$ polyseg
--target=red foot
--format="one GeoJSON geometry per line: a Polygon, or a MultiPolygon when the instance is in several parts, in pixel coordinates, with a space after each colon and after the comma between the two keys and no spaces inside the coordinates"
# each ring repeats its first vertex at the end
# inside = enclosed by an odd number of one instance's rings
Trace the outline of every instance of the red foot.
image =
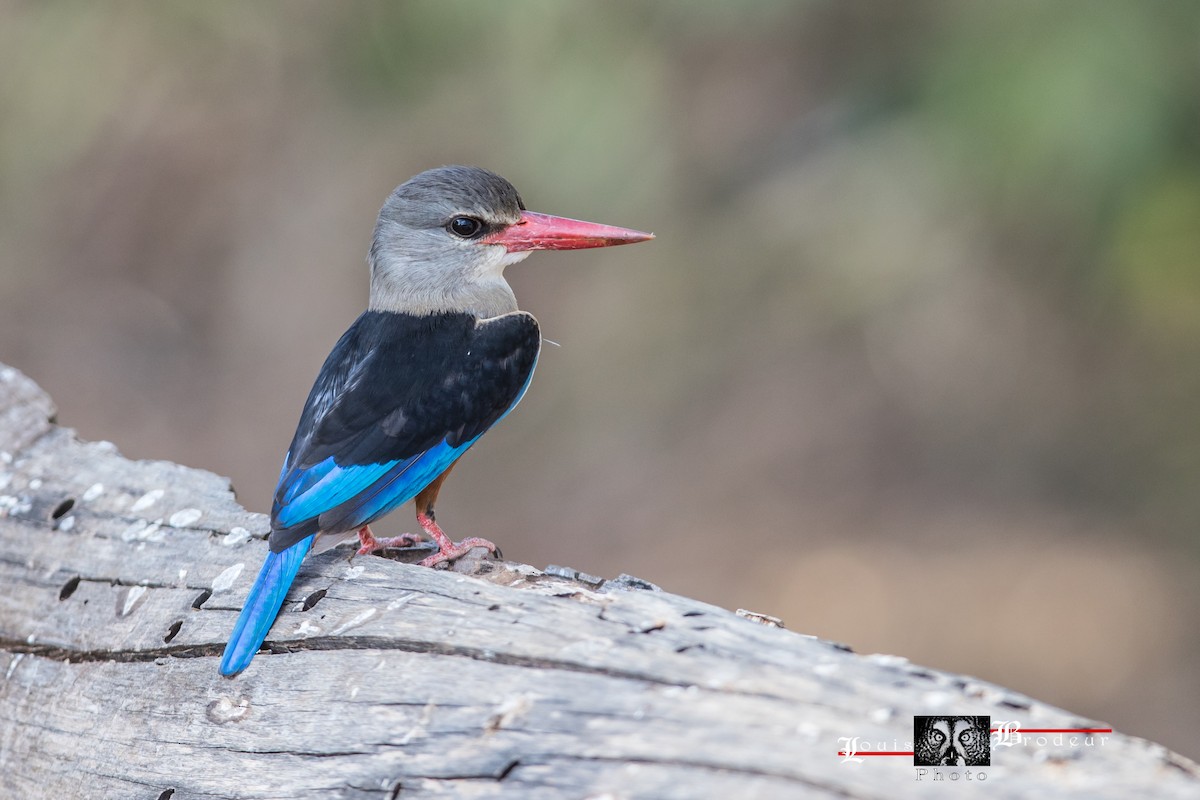
{"type": "Polygon", "coordinates": [[[432,567],[443,562],[452,561],[461,557],[475,547],[485,547],[489,552],[497,553],[498,549],[495,544],[487,540],[476,537],[467,538],[456,544],[445,534],[430,516],[423,514],[417,514],[417,520],[425,531],[439,545],[439,552],[418,562],[419,566],[432,567]]]}
{"type": "Polygon", "coordinates": [[[395,537],[376,538],[368,526],[364,526],[358,532],[361,545],[355,555],[366,555],[382,549],[389,548],[409,547],[422,541],[419,535],[406,533],[395,537]]]}

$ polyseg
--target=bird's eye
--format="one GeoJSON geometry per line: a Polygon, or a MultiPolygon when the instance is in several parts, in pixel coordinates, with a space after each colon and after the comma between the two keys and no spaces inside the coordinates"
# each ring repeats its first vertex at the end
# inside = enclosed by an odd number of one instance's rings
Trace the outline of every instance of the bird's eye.
{"type": "Polygon", "coordinates": [[[479,220],[472,217],[464,216],[456,216],[450,220],[447,226],[449,231],[457,236],[464,238],[471,238],[479,234],[483,229],[483,223],[479,220]]]}

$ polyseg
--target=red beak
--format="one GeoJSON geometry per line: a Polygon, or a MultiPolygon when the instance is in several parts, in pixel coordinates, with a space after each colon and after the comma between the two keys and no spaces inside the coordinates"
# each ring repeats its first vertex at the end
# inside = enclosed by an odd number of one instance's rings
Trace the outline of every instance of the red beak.
{"type": "Polygon", "coordinates": [[[538,250],[566,250],[604,247],[646,241],[654,238],[654,234],[639,231],[532,212],[523,211],[519,221],[494,234],[484,237],[481,242],[502,245],[510,252],[538,250]]]}

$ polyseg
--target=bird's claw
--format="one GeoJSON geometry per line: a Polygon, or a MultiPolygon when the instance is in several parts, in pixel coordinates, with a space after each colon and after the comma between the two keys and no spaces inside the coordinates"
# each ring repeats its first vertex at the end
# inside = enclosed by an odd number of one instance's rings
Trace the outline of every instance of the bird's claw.
{"type": "Polygon", "coordinates": [[[422,542],[422,538],[417,534],[405,533],[395,537],[376,538],[368,526],[364,526],[358,533],[361,546],[354,555],[366,555],[383,549],[409,547],[422,542]]]}
{"type": "Polygon", "coordinates": [[[465,555],[471,550],[477,547],[481,547],[498,556],[500,551],[495,544],[485,539],[477,537],[469,537],[457,543],[450,542],[440,543],[443,547],[438,552],[418,562],[418,566],[433,567],[441,563],[453,561],[465,555]]]}

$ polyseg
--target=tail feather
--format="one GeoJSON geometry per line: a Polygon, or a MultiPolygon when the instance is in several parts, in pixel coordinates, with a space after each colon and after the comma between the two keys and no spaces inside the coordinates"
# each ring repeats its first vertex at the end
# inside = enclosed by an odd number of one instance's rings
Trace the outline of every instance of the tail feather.
{"type": "Polygon", "coordinates": [[[314,536],[309,536],[279,553],[269,552],[246,600],[225,650],[220,666],[220,673],[227,676],[235,675],[247,667],[262,644],[275,620],[305,556],[311,547],[314,536]]]}

